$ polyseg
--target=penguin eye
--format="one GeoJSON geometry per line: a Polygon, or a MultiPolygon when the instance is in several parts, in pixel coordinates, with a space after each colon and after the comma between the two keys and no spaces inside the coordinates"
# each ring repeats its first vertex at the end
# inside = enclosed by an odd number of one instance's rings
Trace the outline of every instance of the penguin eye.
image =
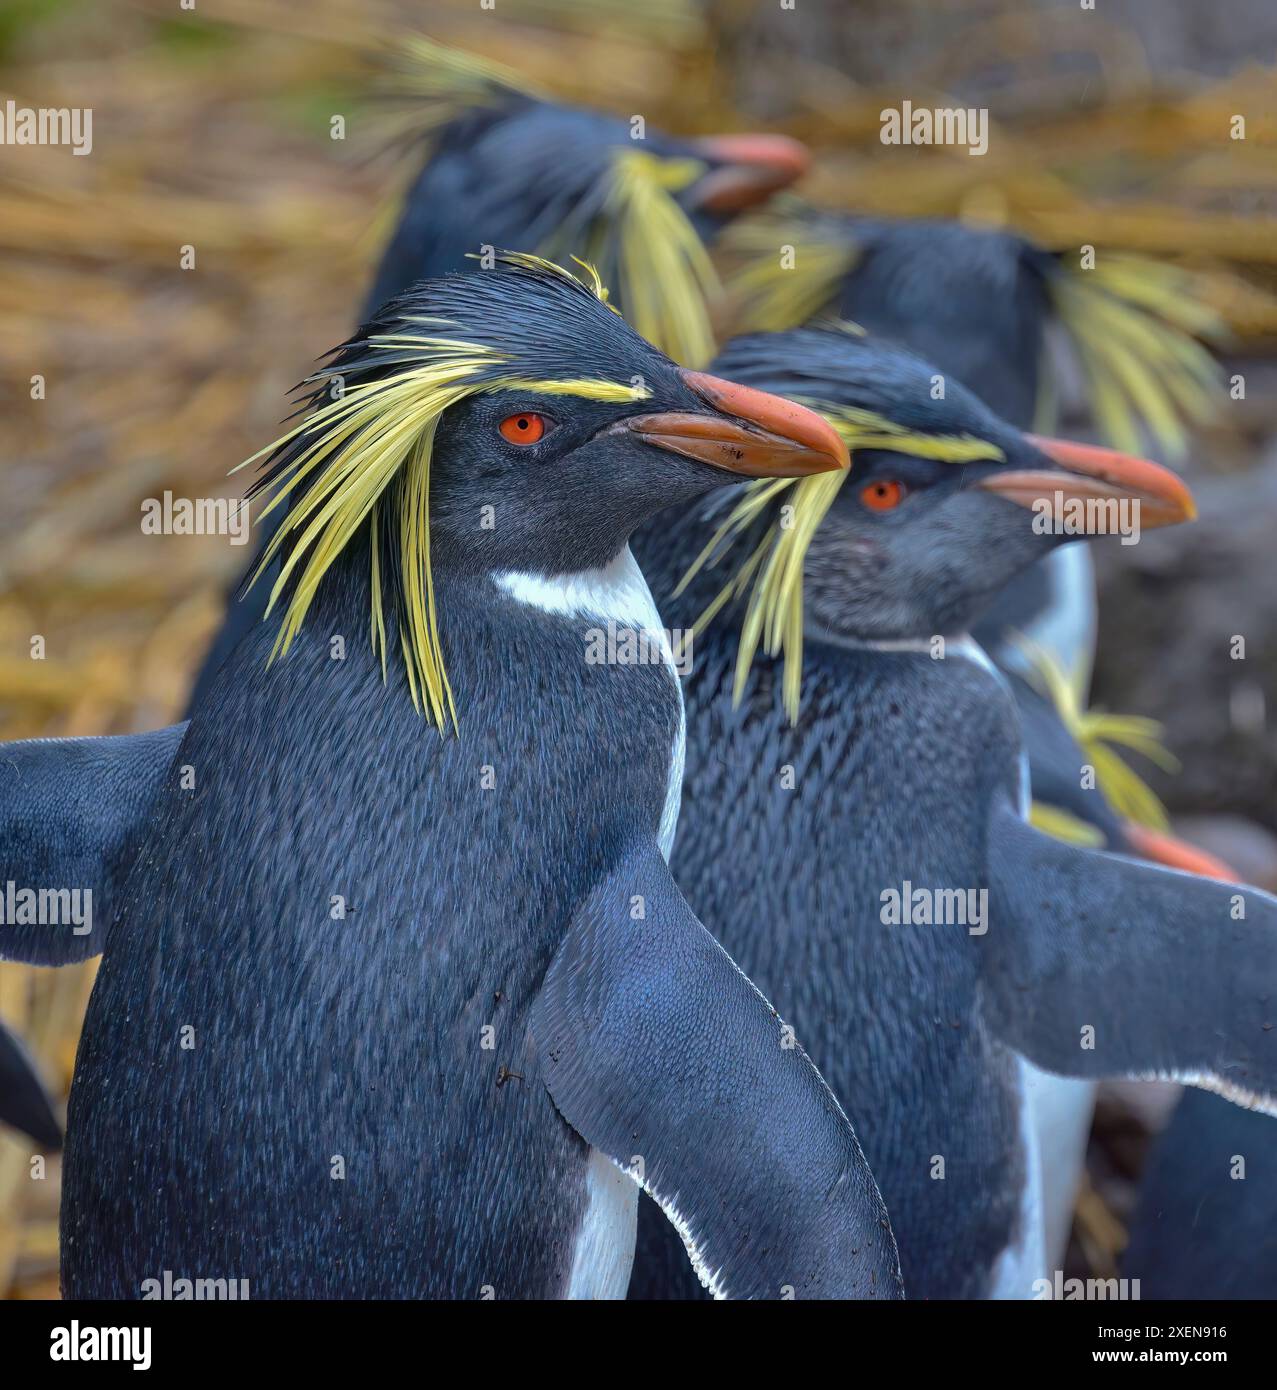
{"type": "Polygon", "coordinates": [[[907,486],[895,479],[879,479],[866,484],[861,491],[861,500],[868,509],[881,512],[889,511],[899,506],[907,494],[907,486]]]}
{"type": "Polygon", "coordinates": [[[531,445],[540,440],[551,426],[544,415],[525,411],[510,416],[501,421],[498,427],[501,435],[507,442],[518,445],[531,445]]]}

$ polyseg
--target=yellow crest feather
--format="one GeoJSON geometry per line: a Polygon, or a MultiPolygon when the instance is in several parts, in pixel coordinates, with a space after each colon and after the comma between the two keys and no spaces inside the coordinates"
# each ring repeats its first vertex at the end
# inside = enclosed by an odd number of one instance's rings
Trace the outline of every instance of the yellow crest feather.
{"type": "Polygon", "coordinates": [[[778,332],[804,324],[832,310],[839,286],[857,262],[857,250],[847,235],[822,234],[820,220],[803,212],[793,199],[777,199],[777,209],[740,220],[723,237],[726,251],[739,265],[729,278],[727,288],[740,331],[778,332]]]}
{"type": "Polygon", "coordinates": [[[800,479],[769,479],[751,483],[680,581],[679,592],[704,568],[714,566],[766,516],[773,503],[788,493],[786,524],[775,518],[728,582],[695,622],[693,631],[703,631],[726,604],[750,590],[740,635],[733,693],[734,704],[741,701],[751,665],[760,647],[770,656],[784,655],[782,694],[787,717],[796,724],[801,702],[803,634],[803,568],[811,540],[853,470],[856,449],[888,449],[947,461],[1004,460],[1002,450],[972,436],[934,436],[914,433],[896,422],[866,410],[836,406],[828,402],[796,397],[792,398],[818,412],[832,424],[852,454],[852,470],[819,474],[800,479]]]}
{"type": "Polygon", "coordinates": [[[1196,278],[1179,268],[1134,255],[1104,255],[1091,270],[1073,269],[1062,261],[1057,272],[1046,277],[1054,307],[1077,352],[1097,423],[1112,446],[1130,452],[1139,452],[1141,424],[1167,455],[1180,458],[1187,448],[1187,424],[1200,424],[1212,418],[1223,373],[1200,339],[1221,341],[1227,331],[1223,318],[1198,296],[1196,278]]]}
{"type": "Polygon", "coordinates": [[[622,150],[612,159],[603,206],[585,234],[584,246],[565,244],[561,233],[551,233],[542,249],[548,256],[563,259],[583,249],[589,261],[605,265],[616,290],[628,322],[645,338],[682,365],[702,368],[716,352],[711,311],[722,292],[712,261],[693,224],[674,195],[703,175],[706,165],[696,159],[664,159],[641,150],[622,150]]]}
{"type": "Polygon", "coordinates": [[[1118,816],[1163,832],[1170,828],[1169,818],[1159,798],[1110,745],[1128,747],[1169,772],[1178,771],[1179,763],[1162,744],[1163,727],[1156,721],[1145,717],[1116,715],[1084,707],[1083,674],[1067,674],[1053,654],[1021,633],[1016,641],[1032,665],[1031,680],[1051,700],[1060,719],[1095,770],[1096,783],[1118,816]]]}
{"type": "MultiPolygon", "coordinates": [[[[443,732],[448,722],[457,727],[456,710],[441,651],[430,561],[429,497],[431,460],[437,423],[445,411],[475,393],[512,389],[622,403],[646,398],[647,388],[598,379],[534,380],[508,368],[509,359],[493,349],[436,331],[453,326],[435,317],[404,318],[402,330],[368,337],[367,348],[386,359],[386,375],[350,386],[237,468],[280,454],[282,464],[261,490],[269,499],[258,519],[291,502],[251,581],[255,583],[285,549],[289,550],[271,590],[267,616],[282,602],[283,616],[270,661],[286,654],[302,626],[319,586],[336,559],[371,518],[371,640],[386,675],[387,656],[379,525],[383,505],[391,505],[398,520],[399,633],[412,699],[443,732]]],[[[566,277],[568,273],[535,257],[508,255],[504,261],[566,277]]],[[[330,372],[311,377],[311,384],[330,380],[330,372]]],[[[595,275],[596,295],[606,296],[595,275]]]]}

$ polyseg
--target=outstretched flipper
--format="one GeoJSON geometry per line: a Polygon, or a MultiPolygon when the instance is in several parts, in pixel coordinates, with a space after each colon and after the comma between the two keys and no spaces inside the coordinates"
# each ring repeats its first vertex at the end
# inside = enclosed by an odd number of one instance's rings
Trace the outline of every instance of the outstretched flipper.
{"type": "Polygon", "coordinates": [[[63,965],[90,958],[102,951],[114,892],[130,862],[138,830],[143,826],[187,726],[183,724],[137,735],[23,741],[0,745],[0,893],[5,894],[0,919],[0,958],[42,965],[63,965]]]}
{"type": "Polygon", "coordinates": [[[1040,1067],[1063,1075],[1089,1077],[1169,1077],[1216,1091],[1242,1104],[1277,1112],[1277,899],[1261,891],[1069,845],[1035,831],[1005,802],[994,812],[989,829],[989,925],[979,947],[988,954],[982,971],[984,1016],[997,1035],[1040,1067]]]}
{"type": "Polygon", "coordinates": [[[821,1077],[775,1012],[692,914],[653,843],[637,847],[581,902],[535,1002],[532,1021],[546,1085],[559,1112],[590,1144],[626,1170],[656,1199],[683,1238],[696,1271],[717,1298],[898,1298],[903,1295],[897,1253],[883,1203],[846,1117],[821,1077]]]}
{"type": "Polygon", "coordinates": [[[36,1068],[35,1062],[21,1042],[4,1024],[0,1022],[0,1122],[26,1134],[45,1151],[57,1151],[62,1147],[63,1135],[49,1096],[36,1068]]]}

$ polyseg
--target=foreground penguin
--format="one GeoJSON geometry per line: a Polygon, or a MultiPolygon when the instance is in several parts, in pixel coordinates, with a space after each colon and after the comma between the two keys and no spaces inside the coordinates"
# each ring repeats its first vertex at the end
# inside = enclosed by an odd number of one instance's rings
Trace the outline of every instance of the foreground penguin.
{"type": "Polygon", "coordinates": [[[114,832],[108,842],[137,836],[82,1036],[68,1122],[62,1269],[66,1296],[132,1296],[154,1274],[247,1279],[253,1297],[586,1297],[624,1294],[632,1256],[637,1182],[661,1201],[702,1278],[723,1297],[899,1297],[898,1262],[882,1204],[844,1114],[776,1014],[689,912],[665,866],[679,805],[684,714],[666,650],[642,665],[593,664],[591,634],[608,627],[659,631],[649,592],[626,546],[632,526],[675,498],[691,500],[738,475],[800,475],[845,467],[846,451],[825,421],[789,403],[673,366],[580,281],[533,257],[506,256],[492,273],[423,283],[336,353],[316,392],[317,411],[269,449],[268,494],[284,506],[279,636],[261,628],[234,653],[184,734],[142,829],[114,832]],[[344,378],[339,400],[322,395],[330,372],[344,378]]]}
{"type": "MultiPolygon", "coordinates": [[[[810,162],[804,146],[783,136],[748,134],[681,139],[618,117],[558,103],[528,87],[512,70],[418,36],[398,47],[383,95],[404,108],[397,141],[420,161],[397,209],[397,218],[363,309],[364,318],[418,280],[490,266],[494,246],[518,247],[567,265],[573,256],[587,256],[610,288],[612,300],[642,336],[685,366],[703,366],[715,351],[711,318],[720,290],[707,245],[729,220],[799,178],[810,162]]],[[[223,661],[262,616],[269,585],[238,592],[195,685],[190,707],[196,708],[223,661]]],[[[278,520],[271,516],[265,529],[268,540],[278,520]]]]}
{"type": "MultiPolygon", "coordinates": [[[[952,382],[943,402],[931,398],[932,367],[899,349],[831,327],[737,339],[715,368],[819,407],[845,436],[854,460],[847,478],[755,486],[736,504],[659,517],[634,542],[667,623],[685,629],[724,604],[707,629],[697,631],[687,697],[686,793],[673,869],[697,914],[784,1012],[851,1115],[891,1212],[909,1297],[1030,1297],[1048,1270],[1038,1134],[1028,1095],[1043,1073],[1076,1078],[1171,1075],[1271,1104],[1277,1084],[1277,901],[1264,894],[1066,845],[1030,828],[1016,710],[1003,679],[964,634],[983,602],[1064,537],[1040,533],[1034,518],[1089,499],[1139,500],[1145,528],[1192,516],[1190,495],[1167,470],[1108,451],[1031,438],[1006,425],[952,382]]],[[[633,1290],[639,1296],[687,1294],[650,1230],[642,1234],[633,1290]]]]}
{"type": "MultiPolygon", "coordinates": [[[[131,832],[138,827],[180,740],[182,727],[146,735],[71,739],[37,739],[4,745],[0,755],[0,883],[5,889],[0,919],[0,955],[41,965],[73,963],[100,954],[117,888],[137,846],[131,832]],[[58,911],[77,892],[77,912],[58,911]]],[[[19,1130],[46,1151],[61,1148],[62,1132],[52,1101],[32,1055],[18,1036],[0,1023],[0,1122],[19,1130]]]]}

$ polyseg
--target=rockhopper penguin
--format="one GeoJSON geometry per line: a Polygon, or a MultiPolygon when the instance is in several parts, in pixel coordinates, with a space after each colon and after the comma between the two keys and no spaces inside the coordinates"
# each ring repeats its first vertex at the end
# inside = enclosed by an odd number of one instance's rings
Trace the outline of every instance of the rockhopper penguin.
{"type": "Polygon", "coordinates": [[[389,304],[313,381],[315,411],[267,450],[266,496],[288,510],[278,533],[280,631],[260,628],[233,654],[186,730],[151,804],[119,896],[81,1043],[68,1123],[62,1270],[66,1296],[131,1297],[157,1272],[248,1279],[254,1297],[580,1297],[624,1294],[632,1256],[637,1180],[663,1204],[702,1279],[723,1297],[899,1297],[898,1262],[883,1206],[845,1116],[778,1016],[687,909],[665,866],[679,805],[683,711],[667,644],[644,664],[591,663],[591,633],[610,624],[661,636],[660,621],[626,543],[633,527],[667,503],[692,500],[736,476],[797,476],[846,467],[846,450],[825,421],[798,406],[677,367],[635,334],[593,288],[535,257],[504,255],[491,273],[427,282],[389,304]]]}
{"type": "MultiPolygon", "coordinates": [[[[1200,340],[1220,338],[1224,325],[1185,271],[1145,258],[1100,250],[1086,266],[1011,232],[941,220],[861,217],[813,210],[790,198],[734,228],[728,236],[743,262],[732,282],[747,327],[778,331],[831,311],[911,350],[936,367],[938,381],[960,381],[1005,421],[1021,429],[1053,430],[1060,391],[1061,347],[1069,348],[1098,427],[1112,445],[1131,453],[1148,432],[1166,457],[1183,457],[1189,444],[1185,423],[1209,418],[1221,387],[1220,370],[1200,340]],[[793,245],[793,269],[779,266],[776,245],[793,245]]],[[[1165,835],[1165,816],[1152,794],[1102,741],[1123,741],[1157,757],[1142,722],[1085,711],[1096,636],[1095,577],[1086,545],[1060,546],[995,597],[973,626],[973,635],[1008,676],[1026,721],[1025,742],[1032,765],[1036,823],[1064,829],[1088,842],[1198,871],[1219,872],[1223,866],[1165,835]],[[1077,718],[1039,708],[1058,671],[1079,692],[1077,718]],[[1079,795],[1079,766],[1085,761],[1103,773],[1095,794],[1079,795]]]]}
{"type": "MultiPolygon", "coordinates": [[[[789,1017],[850,1114],[889,1206],[909,1297],[1030,1297],[1048,1271],[1038,1135],[1027,1092],[1037,1078],[1172,1075],[1271,1106],[1277,1085],[1277,901],[1262,893],[1064,844],[1031,829],[1015,706],[1002,677],[964,635],[983,602],[1063,537],[1033,523],[1077,502],[1139,499],[1145,528],[1191,517],[1191,497],[1168,470],[1109,451],[1025,436],[952,382],[943,401],[931,395],[932,367],[900,349],[834,327],[738,339],[717,359],[714,370],[820,408],[850,443],[853,467],[844,480],[753,486],[742,497],[657,518],[637,534],[634,547],[668,622],[683,628],[720,609],[697,634],[687,691],[686,791],[673,869],[694,910],[789,1017]]],[[[633,1295],[689,1293],[642,1220],[633,1295]]]]}
{"type": "MultiPolygon", "coordinates": [[[[801,177],[810,163],[806,148],[787,137],[758,133],[681,138],[611,115],[559,103],[499,65],[419,36],[396,49],[380,95],[403,112],[394,141],[417,164],[394,211],[395,223],[361,314],[365,317],[418,280],[482,268],[500,245],[519,248],[567,265],[575,255],[588,258],[609,286],[613,301],[639,333],[684,366],[703,367],[715,350],[711,317],[722,292],[706,246],[730,219],[801,177]]],[[[191,708],[196,707],[223,660],[263,614],[269,585],[239,586],[193,690],[191,708]]],[[[263,528],[271,536],[278,513],[263,528]]]]}

